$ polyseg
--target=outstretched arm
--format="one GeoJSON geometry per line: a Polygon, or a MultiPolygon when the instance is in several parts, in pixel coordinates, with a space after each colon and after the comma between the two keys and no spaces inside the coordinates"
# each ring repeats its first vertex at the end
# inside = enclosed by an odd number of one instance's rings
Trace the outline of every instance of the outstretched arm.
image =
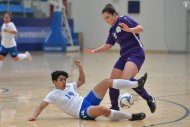
{"type": "Polygon", "coordinates": [[[80,61],[79,60],[75,60],[74,63],[78,68],[79,70],[79,75],[77,83],[77,87],[79,88],[81,86],[85,83],[85,75],[83,69],[83,68],[80,61]]]}
{"type": "Polygon", "coordinates": [[[41,112],[49,103],[45,101],[41,101],[43,102],[37,107],[32,116],[33,117],[31,117],[27,120],[31,121],[35,121],[41,112]]]}
{"type": "Polygon", "coordinates": [[[17,33],[18,32],[14,30],[4,29],[4,32],[6,32],[16,35],[17,33]]]}
{"type": "Polygon", "coordinates": [[[112,48],[112,45],[110,44],[105,44],[101,46],[100,47],[93,50],[87,48],[83,49],[83,52],[86,53],[91,54],[104,52],[112,48]]]}

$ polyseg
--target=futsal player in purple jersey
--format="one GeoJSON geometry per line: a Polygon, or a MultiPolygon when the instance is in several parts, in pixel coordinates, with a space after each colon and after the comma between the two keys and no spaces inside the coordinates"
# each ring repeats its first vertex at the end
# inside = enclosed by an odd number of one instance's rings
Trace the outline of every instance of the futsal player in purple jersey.
{"type": "MultiPolygon", "coordinates": [[[[111,26],[107,40],[105,44],[93,50],[87,48],[82,51],[85,53],[93,54],[96,53],[100,53],[108,50],[112,48],[115,44],[116,43],[118,43],[120,47],[120,56],[116,63],[115,64],[110,77],[112,79],[126,79],[134,81],[136,81],[135,76],[139,71],[145,59],[145,55],[142,44],[140,41],[140,37],[138,33],[143,32],[143,29],[141,25],[140,25],[128,16],[125,15],[120,17],[114,8],[111,4],[107,4],[103,9],[102,11],[102,15],[105,21],[111,26]]],[[[149,107],[152,113],[154,113],[156,109],[156,102],[155,97],[149,95],[145,88],[134,88],[133,90],[139,94],[142,98],[146,100],[149,107]]],[[[119,110],[118,101],[119,93],[120,95],[119,90],[113,88],[109,88],[109,93],[111,101],[111,109],[119,110]]]]}

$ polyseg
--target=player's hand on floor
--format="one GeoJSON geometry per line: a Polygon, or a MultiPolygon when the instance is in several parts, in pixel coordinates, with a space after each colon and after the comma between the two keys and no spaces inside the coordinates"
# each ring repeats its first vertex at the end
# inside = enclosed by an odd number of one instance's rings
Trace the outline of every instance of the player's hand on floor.
{"type": "Polygon", "coordinates": [[[36,118],[35,117],[31,117],[27,119],[30,121],[36,121],[36,118]]]}

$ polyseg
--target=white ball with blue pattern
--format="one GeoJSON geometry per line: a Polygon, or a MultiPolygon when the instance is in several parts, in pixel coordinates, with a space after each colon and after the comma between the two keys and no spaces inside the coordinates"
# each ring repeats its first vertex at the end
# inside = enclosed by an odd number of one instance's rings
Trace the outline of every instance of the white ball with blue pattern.
{"type": "Polygon", "coordinates": [[[125,94],[121,94],[119,97],[118,102],[119,103],[121,107],[125,107],[129,108],[133,105],[134,101],[133,96],[129,93],[123,93],[125,94]]]}

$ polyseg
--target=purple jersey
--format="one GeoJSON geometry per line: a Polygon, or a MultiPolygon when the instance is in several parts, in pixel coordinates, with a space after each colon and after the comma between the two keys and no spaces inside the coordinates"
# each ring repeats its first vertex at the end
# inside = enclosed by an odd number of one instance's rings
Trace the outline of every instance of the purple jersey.
{"type": "Polygon", "coordinates": [[[120,46],[120,55],[122,56],[126,55],[132,51],[133,53],[133,50],[140,50],[138,49],[142,50],[142,49],[137,39],[138,38],[139,39],[140,39],[139,34],[136,34],[136,36],[137,38],[134,38],[136,37],[132,34],[134,33],[128,32],[121,30],[120,26],[117,24],[121,23],[119,22],[124,23],[130,28],[136,27],[138,24],[138,23],[134,21],[134,20],[127,16],[119,16],[117,20],[114,25],[113,24],[109,31],[109,35],[107,39],[106,44],[108,44],[115,45],[113,44],[118,43],[120,46]]]}

